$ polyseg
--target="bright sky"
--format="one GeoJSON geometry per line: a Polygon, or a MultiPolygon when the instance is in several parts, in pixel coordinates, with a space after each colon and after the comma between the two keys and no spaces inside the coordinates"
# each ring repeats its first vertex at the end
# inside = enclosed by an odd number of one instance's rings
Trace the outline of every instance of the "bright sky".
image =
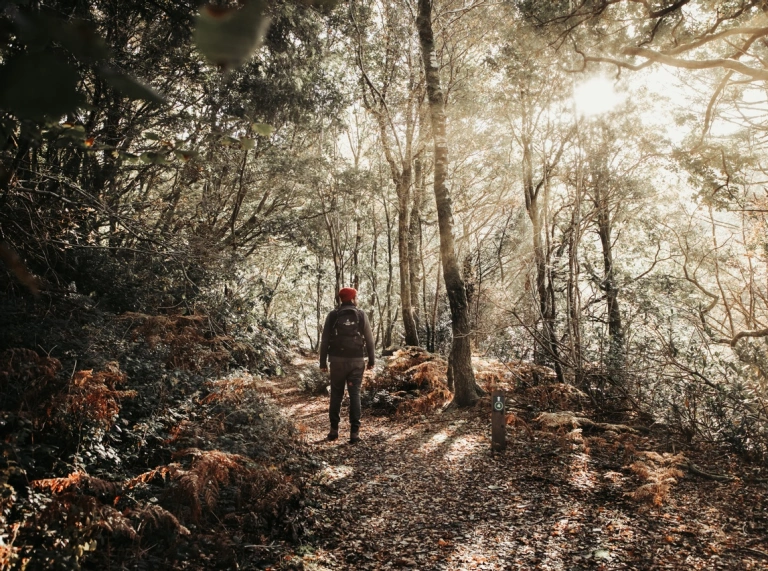
{"type": "Polygon", "coordinates": [[[574,89],[574,100],[577,113],[582,116],[589,117],[610,111],[622,102],[626,96],[615,91],[612,81],[605,77],[601,76],[595,76],[577,84],[574,89]]]}
{"type": "MultiPolygon", "coordinates": [[[[592,117],[609,112],[625,102],[627,98],[642,95],[646,102],[646,110],[640,112],[640,121],[644,128],[663,132],[673,142],[677,144],[681,143],[692,126],[678,124],[675,120],[675,115],[686,109],[690,109],[693,102],[691,88],[683,83],[675,74],[663,66],[655,66],[648,69],[623,75],[623,89],[616,91],[616,79],[602,75],[598,75],[583,79],[575,85],[573,97],[577,114],[584,117],[592,117]]],[[[701,112],[703,118],[703,106],[701,112]]]]}

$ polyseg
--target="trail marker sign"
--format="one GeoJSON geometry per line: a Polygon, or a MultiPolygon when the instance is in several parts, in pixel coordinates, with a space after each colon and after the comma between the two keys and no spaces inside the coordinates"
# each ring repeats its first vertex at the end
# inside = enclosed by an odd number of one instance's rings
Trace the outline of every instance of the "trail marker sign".
{"type": "Polygon", "coordinates": [[[505,406],[505,395],[503,391],[499,390],[494,390],[492,394],[492,451],[504,451],[506,447],[506,432],[505,427],[506,423],[505,406]]]}

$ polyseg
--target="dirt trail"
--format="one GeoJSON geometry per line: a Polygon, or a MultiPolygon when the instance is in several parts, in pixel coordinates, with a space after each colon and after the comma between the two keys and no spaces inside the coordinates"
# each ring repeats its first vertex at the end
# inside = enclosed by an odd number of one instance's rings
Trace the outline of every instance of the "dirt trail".
{"type": "Polygon", "coordinates": [[[346,404],[342,411],[341,438],[334,443],[326,443],[328,398],[299,392],[295,376],[298,370],[315,366],[314,362],[298,359],[284,376],[270,380],[282,411],[297,424],[311,450],[323,463],[307,493],[300,546],[283,563],[284,568],[323,569],[389,569],[408,568],[424,570],[513,569],[768,569],[766,486],[714,482],[686,475],[675,484],[660,507],[638,503],[627,495],[644,483],[628,467],[627,457],[642,449],[653,449],[654,442],[640,437],[629,450],[602,437],[582,439],[536,430],[532,439],[522,430],[508,429],[508,451],[499,455],[490,454],[490,413],[482,408],[400,418],[375,417],[363,411],[362,443],[347,444],[346,404]]]}

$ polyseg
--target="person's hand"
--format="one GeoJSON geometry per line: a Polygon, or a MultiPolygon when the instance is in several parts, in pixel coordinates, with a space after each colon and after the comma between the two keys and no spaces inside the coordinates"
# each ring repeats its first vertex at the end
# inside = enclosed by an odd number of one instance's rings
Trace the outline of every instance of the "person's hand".
{"type": "Polygon", "coordinates": [[[366,366],[367,371],[368,370],[372,370],[374,368],[374,364],[370,363],[369,362],[366,366]]]}
{"type": "Polygon", "coordinates": [[[328,370],[328,367],[326,366],[320,366],[320,371],[325,372],[329,371],[328,370]]]}

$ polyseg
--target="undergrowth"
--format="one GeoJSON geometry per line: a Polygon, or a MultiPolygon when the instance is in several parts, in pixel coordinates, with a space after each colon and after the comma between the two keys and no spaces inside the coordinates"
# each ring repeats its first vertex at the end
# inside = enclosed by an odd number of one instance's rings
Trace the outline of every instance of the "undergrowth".
{"type": "Polygon", "coordinates": [[[40,321],[10,322],[0,339],[0,424],[0,569],[100,569],[125,567],[150,568],[181,562],[188,569],[258,565],[265,553],[244,547],[296,536],[291,514],[303,494],[302,473],[315,462],[298,443],[296,429],[280,416],[260,375],[280,373],[285,348],[279,336],[254,323],[249,331],[223,328],[220,321],[201,314],[150,314],[131,312],[113,316],[99,310],[90,298],[72,294],[41,314],[40,321]],[[54,348],[41,354],[40,346],[54,348]]]}
{"type": "Polygon", "coordinates": [[[363,387],[362,404],[371,409],[372,414],[389,415],[422,414],[440,407],[450,401],[453,396],[446,385],[447,363],[441,357],[416,347],[409,347],[397,351],[373,377],[366,380],[363,387]]]}

